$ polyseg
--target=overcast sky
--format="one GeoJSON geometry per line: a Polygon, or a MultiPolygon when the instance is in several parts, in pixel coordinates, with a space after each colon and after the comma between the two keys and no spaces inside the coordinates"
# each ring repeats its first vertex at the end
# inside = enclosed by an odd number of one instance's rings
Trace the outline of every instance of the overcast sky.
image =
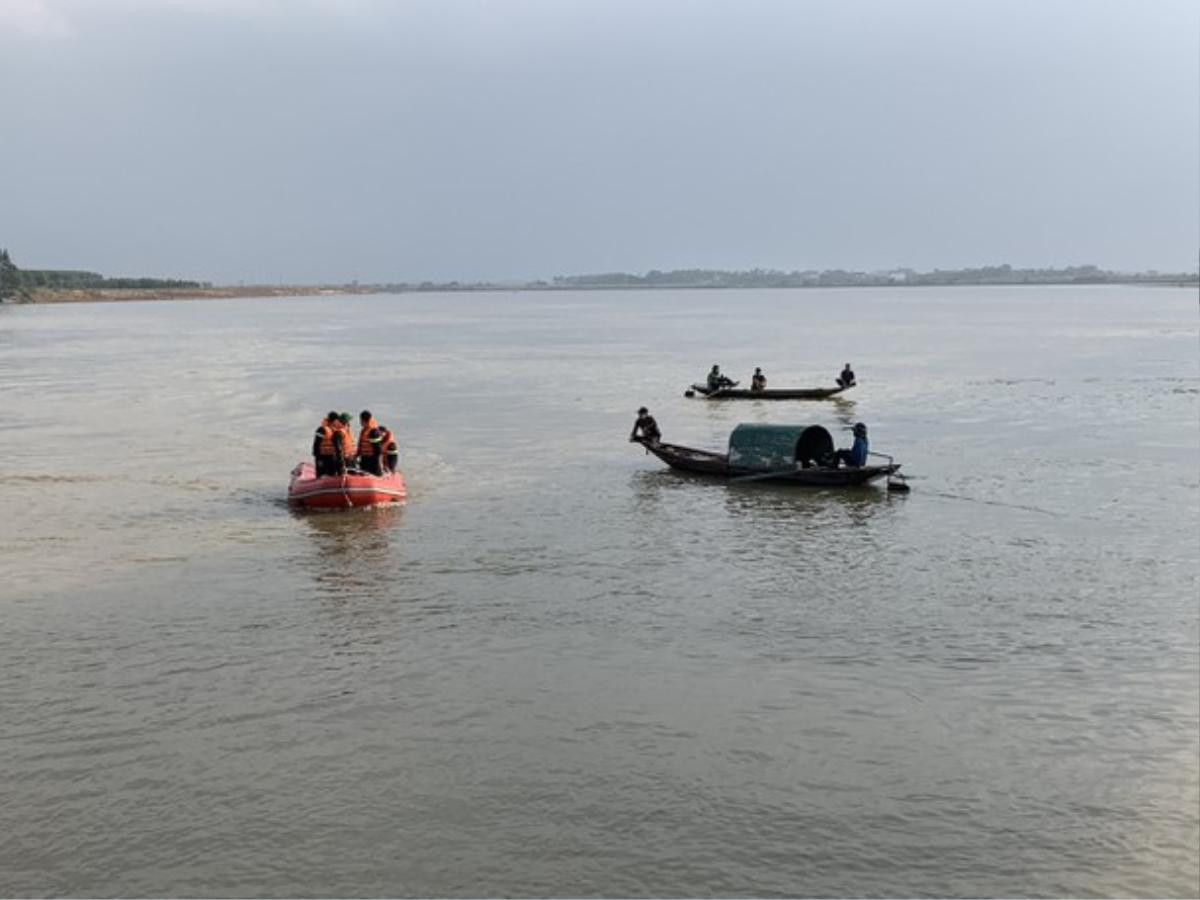
{"type": "Polygon", "coordinates": [[[1190,0],[1002,0],[883,2],[576,0],[388,2],[369,0],[0,0],[0,240],[21,267],[85,268],[113,275],[181,276],[228,282],[535,278],[587,272],[681,268],[947,268],[1005,262],[1020,266],[1093,263],[1115,269],[1195,270],[1200,249],[1200,4],[1190,0]]]}

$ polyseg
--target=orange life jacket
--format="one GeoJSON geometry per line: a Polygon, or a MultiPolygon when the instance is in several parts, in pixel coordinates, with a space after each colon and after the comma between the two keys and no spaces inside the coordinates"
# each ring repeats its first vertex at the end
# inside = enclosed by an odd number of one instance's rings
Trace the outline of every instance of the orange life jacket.
{"type": "Polygon", "coordinates": [[[353,437],[349,426],[339,421],[338,425],[334,427],[333,431],[335,439],[339,442],[343,459],[350,460],[355,456],[354,452],[353,437]]]}
{"type": "Polygon", "coordinates": [[[366,436],[366,440],[360,443],[360,458],[370,458],[386,454],[390,450],[395,451],[395,443],[394,438],[390,430],[384,426],[376,425],[366,436]]]}
{"type": "Polygon", "coordinates": [[[369,435],[372,430],[378,427],[375,417],[371,417],[367,423],[360,432],[358,442],[358,452],[360,456],[365,455],[372,455],[373,449],[369,440],[369,435]]]}
{"type": "Polygon", "coordinates": [[[331,457],[335,455],[334,435],[335,431],[327,421],[322,421],[316,432],[319,439],[318,448],[318,455],[331,457]]]}

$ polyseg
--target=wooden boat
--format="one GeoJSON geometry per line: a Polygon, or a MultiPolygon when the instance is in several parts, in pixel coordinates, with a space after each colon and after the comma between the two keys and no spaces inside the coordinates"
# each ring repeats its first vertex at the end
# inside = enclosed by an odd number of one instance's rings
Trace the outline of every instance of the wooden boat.
{"type": "Polygon", "coordinates": [[[684,394],[688,396],[698,394],[709,400],[740,399],[769,400],[818,400],[832,398],[848,389],[841,386],[830,388],[791,388],[754,390],[731,387],[721,388],[711,392],[705,384],[692,384],[691,389],[684,394]]]}
{"type": "Polygon", "coordinates": [[[650,452],[673,468],[735,481],[767,480],[814,487],[837,487],[861,485],[897,474],[901,466],[888,459],[888,464],[857,467],[834,467],[817,465],[817,461],[834,451],[834,442],[829,432],[820,425],[805,426],[741,424],[730,434],[728,453],[703,450],[674,444],[639,441],[650,452]]]}
{"type": "Polygon", "coordinates": [[[288,491],[288,503],[306,508],[343,509],[403,502],[406,497],[406,486],[402,473],[396,472],[378,476],[352,468],[344,475],[317,476],[313,462],[301,462],[292,471],[288,491]]]}

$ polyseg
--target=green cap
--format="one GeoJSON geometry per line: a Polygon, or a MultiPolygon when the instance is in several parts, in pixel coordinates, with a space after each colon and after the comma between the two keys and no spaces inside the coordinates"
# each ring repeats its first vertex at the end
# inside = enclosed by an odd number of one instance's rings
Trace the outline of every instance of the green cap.
{"type": "Polygon", "coordinates": [[[341,412],[338,417],[340,421],[346,424],[351,423],[352,419],[349,413],[345,412],[341,412]]]}

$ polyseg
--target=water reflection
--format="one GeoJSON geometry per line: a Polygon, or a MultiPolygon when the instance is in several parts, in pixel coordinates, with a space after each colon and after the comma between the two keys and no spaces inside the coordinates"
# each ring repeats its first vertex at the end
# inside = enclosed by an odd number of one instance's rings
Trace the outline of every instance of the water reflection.
{"type": "MultiPolygon", "coordinates": [[[[830,412],[838,424],[850,427],[856,421],[857,403],[854,399],[837,396],[819,401],[804,400],[796,401],[762,400],[738,401],[701,401],[701,408],[707,419],[714,424],[731,426],[739,422],[750,422],[762,424],[779,423],[814,424],[829,422],[830,412]]],[[[831,430],[835,430],[837,426],[830,423],[831,430]]]]}
{"type": "Polygon", "coordinates": [[[835,431],[861,417],[883,447],[938,462],[937,482],[917,482],[907,500],[874,487],[830,492],[682,476],[623,442],[633,385],[647,399],[745,325],[745,307],[731,293],[579,294],[582,314],[541,311],[569,295],[437,296],[338,299],[338,341],[365,365],[329,369],[328,340],[295,342],[329,326],[328,300],[4,308],[24,347],[1,344],[9,458],[20,459],[27,424],[51,453],[8,474],[73,468],[57,449],[85,440],[91,457],[126,460],[120,471],[167,480],[139,498],[126,481],[0,481],[0,504],[21,514],[0,538],[7,588],[0,668],[5,723],[4,886],[9,895],[366,895],[400,884],[409,895],[991,894],[1195,896],[1198,745],[1195,585],[1198,559],[1197,396],[1127,381],[1161,375],[1196,378],[1194,338],[1097,338],[1096,322],[1195,330],[1193,304],[1154,288],[1088,289],[1064,306],[1043,290],[855,292],[859,317],[806,316],[800,306],[844,301],[850,295],[775,291],[747,296],[773,324],[755,352],[779,360],[803,346],[850,346],[890,379],[848,401],[761,403],[660,402],[666,434],[715,450],[755,407],[776,422],[819,422],[835,431]],[[291,516],[275,503],[319,396],[395,393],[431,490],[411,508],[291,516]],[[1038,354],[1053,339],[1057,385],[969,386],[1038,354]],[[211,441],[213,397],[256,427],[232,471],[226,441],[211,441]],[[146,398],[145,382],[173,386],[114,429],[110,412],[146,398]],[[960,423],[950,435],[925,433],[931,409],[960,423]],[[190,480],[179,481],[179,446],[187,445],[190,480]],[[95,790],[113,787],[123,802],[97,802],[95,790]],[[1131,477],[1150,461],[1161,479],[1131,477]],[[526,385],[556,382],[555,398],[526,385]],[[181,739],[203,756],[180,758],[181,739]]]}
{"type": "Polygon", "coordinates": [[[832,489],[812,488],[767,481],[732,483],[699,474],[666,469],[634,472],[629,482],[638,513],[679,515],[712,504],[722,508],[729,517],[764,522],[802,519],[818,525],[860,526],[877,516],[895,514],[906,495],[892,494],[880,485],[868,485],[832,489]]]}
{"type": "Polygon", "coordinates": [[[393,567],[391,548],[392,532],[403,516],[403,507],[396,505],[341,512],[292,511],[292,516],[302,522],[317,552],[314,556],[307,556],[300,562],[310,574],[316,587],[325,595],[363,597],[375,599],[384,597],[393,567]]]}
{"type": "Polygon", "coordinates": [[[852,426],[855,420],[856,401],[850,398],[838,397],[833,397],[831,400],[835,416],[840,423],[848,427],[852,426]]]}
{"type": "Polygon", "coordinates": [[[890,511],[893,499],[886,490],[873,486],[862,486],[833,489],[822,489],[767,482],[747,482],[730,486],[724,496],[725,509],[734,517],[753,516],[770,520],[801,517],[818,522],[832,521],[841,524],[864,525],[872,516],[890,511]]]}

